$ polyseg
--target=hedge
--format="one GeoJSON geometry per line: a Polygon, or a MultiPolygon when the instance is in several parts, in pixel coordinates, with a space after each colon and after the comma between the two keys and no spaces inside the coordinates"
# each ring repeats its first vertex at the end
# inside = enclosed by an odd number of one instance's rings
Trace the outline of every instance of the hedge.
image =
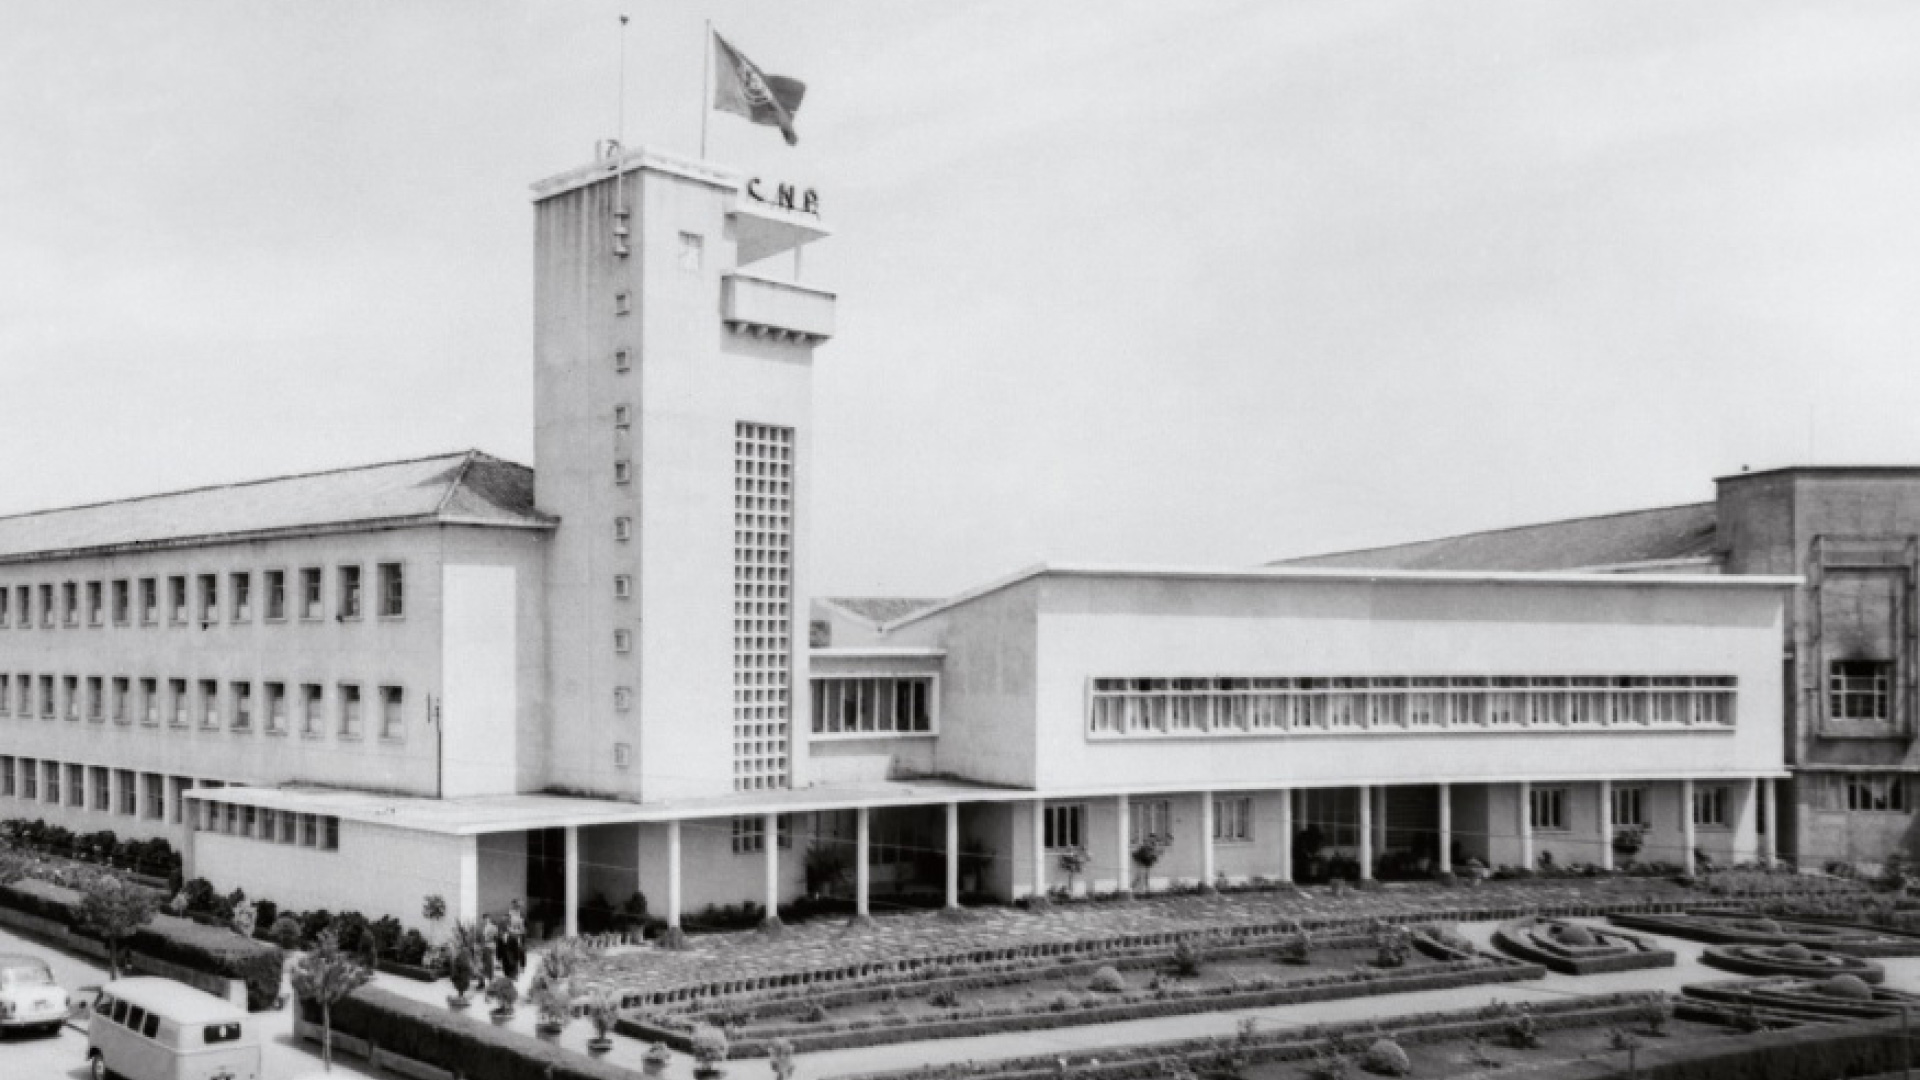
{"type": "Polygon", "coordinates": [[[1577,976],[1674,966],[1676,959],[1674,952],[1656,948],[1640,936],[1616,930],[1602,931],[1602,939],[1623,939],[1629,943],[1587,953],[1557,950],[1534,936],[1546,933],[1550,920],[1524,919],[1503,924],[1495,930],[1491,940],[1497,947],[1516,957],[1538,964],[1558,973],[1577,976]]]}
{"type": "Polygon", "coordinates": [[[1609,921],[1621,926],[1714,944],[1760,945],[1777,947],[1797,943],[1816,950],[1866,957],[1920,957],[1920,936],[1888,927],[1875,927],[1853,922],[1777,919],[1756,912],[1691,910],[1671,915],[1624,913],[1610,914],[1609,921]],[[1743,927],[1734,920],[1749,922],[1772,921],[1780,926],[1777,932],[1743,927]]]}
{"type": "Polygon", "coordinates": [[[1870,984],[1880,984],[1885,980],[1884,966],[1864,958],[1840,953],[1822,953],[1810,950],[1807,960],[1797,961],[1761,952],[1766,946],[1708,945],[1703,951],[1701,959],[1704,964],[1737,974],[1752,976],[1789,976],[1807,979],[1821,979],[1849,973],[1870,984]],[[1839,967],[1823,961],[1822,957],[1839,963],[1839,967]]]}
{"type": "MultiPolygon", "coordinates": [[[[330,1010],[333,1031],[362,1039],[386,1052],[446,1070],[466,1080],[635,1080],[631,1070],[590,1059],[543,1041],[456,1014],[442,1007],[416,1002],[373,986],[364,986],[334,1004],[330,1010]]],[[[313,1002],[301,1001],[302,1017],[312,1023],[319,1023],[319,1007],[313,1002]]]]}
{"type": "MultiPolygon", "coordinates": [[[[1746,1035],[1740,1038],[1702,1041],[1674,1040],[1657,1045],[1644,1043],[1636,1056],[1639,1080],[1827,1080],[1887,1073],[1899,1075],[1909,1052],[1899,1019],[1840,1025],[1820,1024],[1746,1035]]],[[[1624,1054],[1610,1054],[1600,1058],[1558,1064],[1528,1072],[1528,1080],[1612,1080],[1624,1074],[1624,1054]]]]}
{"type": "MultiPolygon", "coordinates": [[[[256,1012],[271,1008],[279,995],[285,956],[278,947],[239,936],[230,930],[215,929],[163,914],[156,914],[150,923],[136,931],[124,944],[130,951],[220,977],[241,979],[246,983],[248,1008],[256,1012]]],[[[80,891],[35,880],[24,880],[0,887],[0,905],[57,923],[78,936],[92,937],[79,928],[79,909],[84,895],[80,891]]]]}

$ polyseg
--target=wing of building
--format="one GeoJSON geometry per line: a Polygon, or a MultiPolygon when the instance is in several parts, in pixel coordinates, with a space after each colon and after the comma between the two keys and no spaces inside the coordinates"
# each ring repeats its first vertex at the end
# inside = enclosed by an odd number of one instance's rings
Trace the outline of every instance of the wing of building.
{"type": "MultiPolygon", "coordinates": [[[[1258,878],[1420,877],[1477,865],[1758,859],[1779,844],[1770,785],[1786,774],[1781,649],[1802,572],[1868,599],[1901,548],[1882,540],[1823,540],[1821,561],[1732,556],[1725,492],[1720,502],[1260,569],[1042,565],[950,598],[815,600],[809,574],[813,476],[812,364],[834,332],[835,295],[786,272],[784,255],[827,236],[814,195],[643,149],[596,162],[534,186],[535,471],[472,452],[0,519],[0,814],[173,840],[198,876],[287,904],[414,918],[429,894],[466,919],[526,899],[541,922],[574,930],[592,898],[644,895],[675,926],[709,906],[755,901],[772,912],[804,895],[863,914],[875,902],[951,905],[1049,892],[1258,878]]],[[[1903,704],[1876,721],[1872,670],[1848,668],[1847,729],[1867,745],[1904,720],[1903,704]]],[[[1855,625],[1836,602],[1821,647],[1835,649],[1855,625]]]]}

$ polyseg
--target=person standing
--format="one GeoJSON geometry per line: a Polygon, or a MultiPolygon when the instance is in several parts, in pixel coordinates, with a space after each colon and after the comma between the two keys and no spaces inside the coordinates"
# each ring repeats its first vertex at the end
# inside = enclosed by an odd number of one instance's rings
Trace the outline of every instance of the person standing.
{"type": "Polygon", "coordinates": [[[499,944],[499,928],[492,916],[481,916],[481,959],[482,973],[489,984],[493,979],[499,944]]]}
{"type": "Polygon", "coordinates": [[[508,949],[513,953],[515,969],[524,968],[527,962],[526,945],[526,922],[521,900],[515,899],[510,904],[506,919],[506,931],[505,935],[508,949]]]}

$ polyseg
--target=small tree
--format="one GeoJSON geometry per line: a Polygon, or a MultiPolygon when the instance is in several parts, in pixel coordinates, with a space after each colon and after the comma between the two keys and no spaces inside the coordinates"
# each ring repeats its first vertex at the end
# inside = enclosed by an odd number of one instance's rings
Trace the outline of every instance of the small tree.
{"type": "Polygon", "coordinates": [[[437,947],[440,943],[440,928],[449,911],[444,897],[438,894],[430,894],[423,899],[422,916],[429,924],[431,944],[437,947]]]}
{"type": "Polygon", "coordinates": [[[1077,877],[1085,871],[1090,861],[1089,852],[1082,846],[1075,846],[1060,852],[1059,863],[1061,870],[1068,876],[1067,891],[1071,894],[1077,877]]]}
{"type": "Polygon", "coordinates": [[[371,980],[371,971],[354,955],[339,948],[335,934],[330,930],[321,933],[314,949],[307,953],[293,969],[292,983],[295,994],[300,1000],[319,1004],[323,1026],[323,1064],[326,1071],[331,1072],[331,1005],[371,980]]]}
{"type": "Polygon", "coordinates": [[[1149,836],[1134,847],[1132,853],[1132,859],[1141,869],[1141,892],[1151,894],[1152,870],[1160,860],[1164,849],[1158,838],[1149,836]]]}
{"type": "Polygon", "coordinates": [[[696,1062],[696,1075],[704,1077],[718,1076],[722,1071],[721,1065],[727,1058],[730,1051],[729,1039],[720,1029],[708,1025],[695,1030],[690,1039],[690,1050],[696,1062]]]}
{"type": "Polygon", "coordinates": [[[619,999],[609,991],[602,990],[589,997],[587,1017],[595,1033],[594,1038],[589,1042],[590,1049],[601,1052],[611,1049],[610,1034],[617,1024],[619,1017],[619,999]]]}
{"type": "Polygon", "coordinates": [[[794,1051],[792,1043],[786,1038],[776,1038],[770,1045],[768,1054],[770,1067],[776,1080],[791,1080],[795,1072],[794,1051]]]}
{"type": "Polygon", "coordinates": [[[496,977],[487,985],[486,998],[494,1004],[493,1015],[504,1017],[513,1015],[515,1005],[519,999],[519,990],[517,984],[512,980],[502,975],[496,977]]]}
{"type": "Polygon", "coordinates": [[[158,898],[147,890],[130,885],[109,874],[99,874],[81,886],[83,897],[79,912],[79,922],[82,929],[98,937],[108,946],[111,975],[117,980],[121,973],[121,958],[123,943],[152,919],[159,906],[158,898]]]}

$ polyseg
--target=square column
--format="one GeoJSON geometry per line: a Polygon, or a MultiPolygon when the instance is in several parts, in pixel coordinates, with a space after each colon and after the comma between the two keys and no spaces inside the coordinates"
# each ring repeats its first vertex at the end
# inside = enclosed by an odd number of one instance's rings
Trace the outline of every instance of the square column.
{"type": "Polygon", "coordinates": [[[1451,791],[1449,783],[1441,783],[1437,785],[1438,807],[1438,872],[1442,874],[1452,874],[1451,850],[1452,838],[1451,791]]]}
{"type": "Polygon", "coordinates": [[[870,810],[864,806],[856,809],[856,849],[855,853],[856,873],[856,918],[866,918],[869,914],[870,878],[870,810]]]}
{"type": "Polygon", "coordinates": [[[1031,876],[1031,895],[1037,898],[1044,897],[1046,892],[1045,804],[1043,800],[1035,800],[1032,804],[1031,839],[1032,843],[1031,876]]]}
{"type": "Polygon", "coordinates": [[[469,923],[477,921],[479,914],[479,837],[475,835],[458,836],[459,884],[458,892],[453,901],[450,913],[456,920],[469,923]]]}
{"type": "Polygon", "coordinates": [[[763,850],[765,871],[764,876],[764,895],[765,921],[771,923],[778,921],[777,909],[779,897],[779,850],[778,814],[765,812],[762,817],[763,850]]]}
{"type": "Polygon", "coordinates": [[[946,907],[952,911],[961,907],[959,882],[960,872],[959,806],[957,802],[950,802],[945,805],[946,907]]]}
{"type": "Polygon", "coordinates": [[[1534,867],[1533,836],[1531,806],[1531,782],[1522,781],[1518,785],[1517,814],[1520,849],[1520,862],[1523,867],[1530,870],[1534,867]]]}
{"type": "Polygon", "coordinates": [[[1383,858],[1389,849],[1387,807],[1387,794],[1384,786],[1373,788],[1375,804],[1374,823],[1376,832],[1375,849],[1376,855],[1383,858]]]}
{"type": "Polygon", "coordinates": [[[1689,778],[1682,781],[1681,798],[1681,818],[1683,830],[1683,864],[1685,873],[1692,877],[1696,872],[1695,850],[1696,846],[1696,834],[1693,781],[1689,778]]]}
{"type": "Polygon", "coordinates": [[[1358,812],[1359,816],[1358,831],[1358,856],[1360,880],[1367,881],[1373,880],[1372,788],[1362,785],[1358,790],[1358,812]]]}
{"type": "Polygon", "coordinates": [[[579,933],[578,913],[579,905],[579,826],[567,826],[564,831],[563,935],[567,937],[576,937],[579,933]]]}
{"type": "Polygon", "coordinates": [[[1131,874],[1130,799],[1128,795],[1122,794],[1116,797],[1116,852],[1117,868],[1116,891],[1124,895],[1131,893],[1131,874]]]}
{"type": "Polygon", "coordinates": [[[1762,856],[1767,863],[1771,864],[1778,859],[1776,802],[1779,788],[1777,780],[1768,779],[1760,782],[1762,793],[1764,797],[1762,824],[1763,831],[1762,842],[1762,856]]]}
{"type": "Polygon", "coordinates": [[[1279,866],[1278,881],[1289,884],[1293,883],[1293,835],[1294,831],[1293,796],[1292,791],[1281,791],[1279,803],[1279,842],[1278,846],[1279,866]]]}
{"type": "Polygon", "coordinates": [[[681,822],[677,819],[666,821],[667,840],[666,897],[665,918],[670,929],[677,930],[681,928],[682,888],[682,849],[681,822]]]}
{"type": "Polygon", "coordinates": [[[1204,890],[1213,889],[1215,880],[1214,842],[1215,828],[1215,810],[1212,792],[1203,790],[1199,795],[1201,806],[1199,848],[1201,856],[1200,877],[1200,887],[1204,890]]]}
{"type": "Polygon", "coordinates": [[[1759,828],[1760,810],[1759,806],[1761,782],[1758,778],[1750,778],[1746,783],[1735,821],[1732,842],[1731,861],[1736,863],[1757,858],[1760,852],[1759,828]]]}
{"type": "Polygon", "coordinates": [[[1599,782],[1599,795],[1598,818],[1600,829],[1600,865],[1604,870],[1611,871],[1615,868],[1613,847],[1612,796],[1613,787],[1611,779],[1604,779],[1599,782]]]}

